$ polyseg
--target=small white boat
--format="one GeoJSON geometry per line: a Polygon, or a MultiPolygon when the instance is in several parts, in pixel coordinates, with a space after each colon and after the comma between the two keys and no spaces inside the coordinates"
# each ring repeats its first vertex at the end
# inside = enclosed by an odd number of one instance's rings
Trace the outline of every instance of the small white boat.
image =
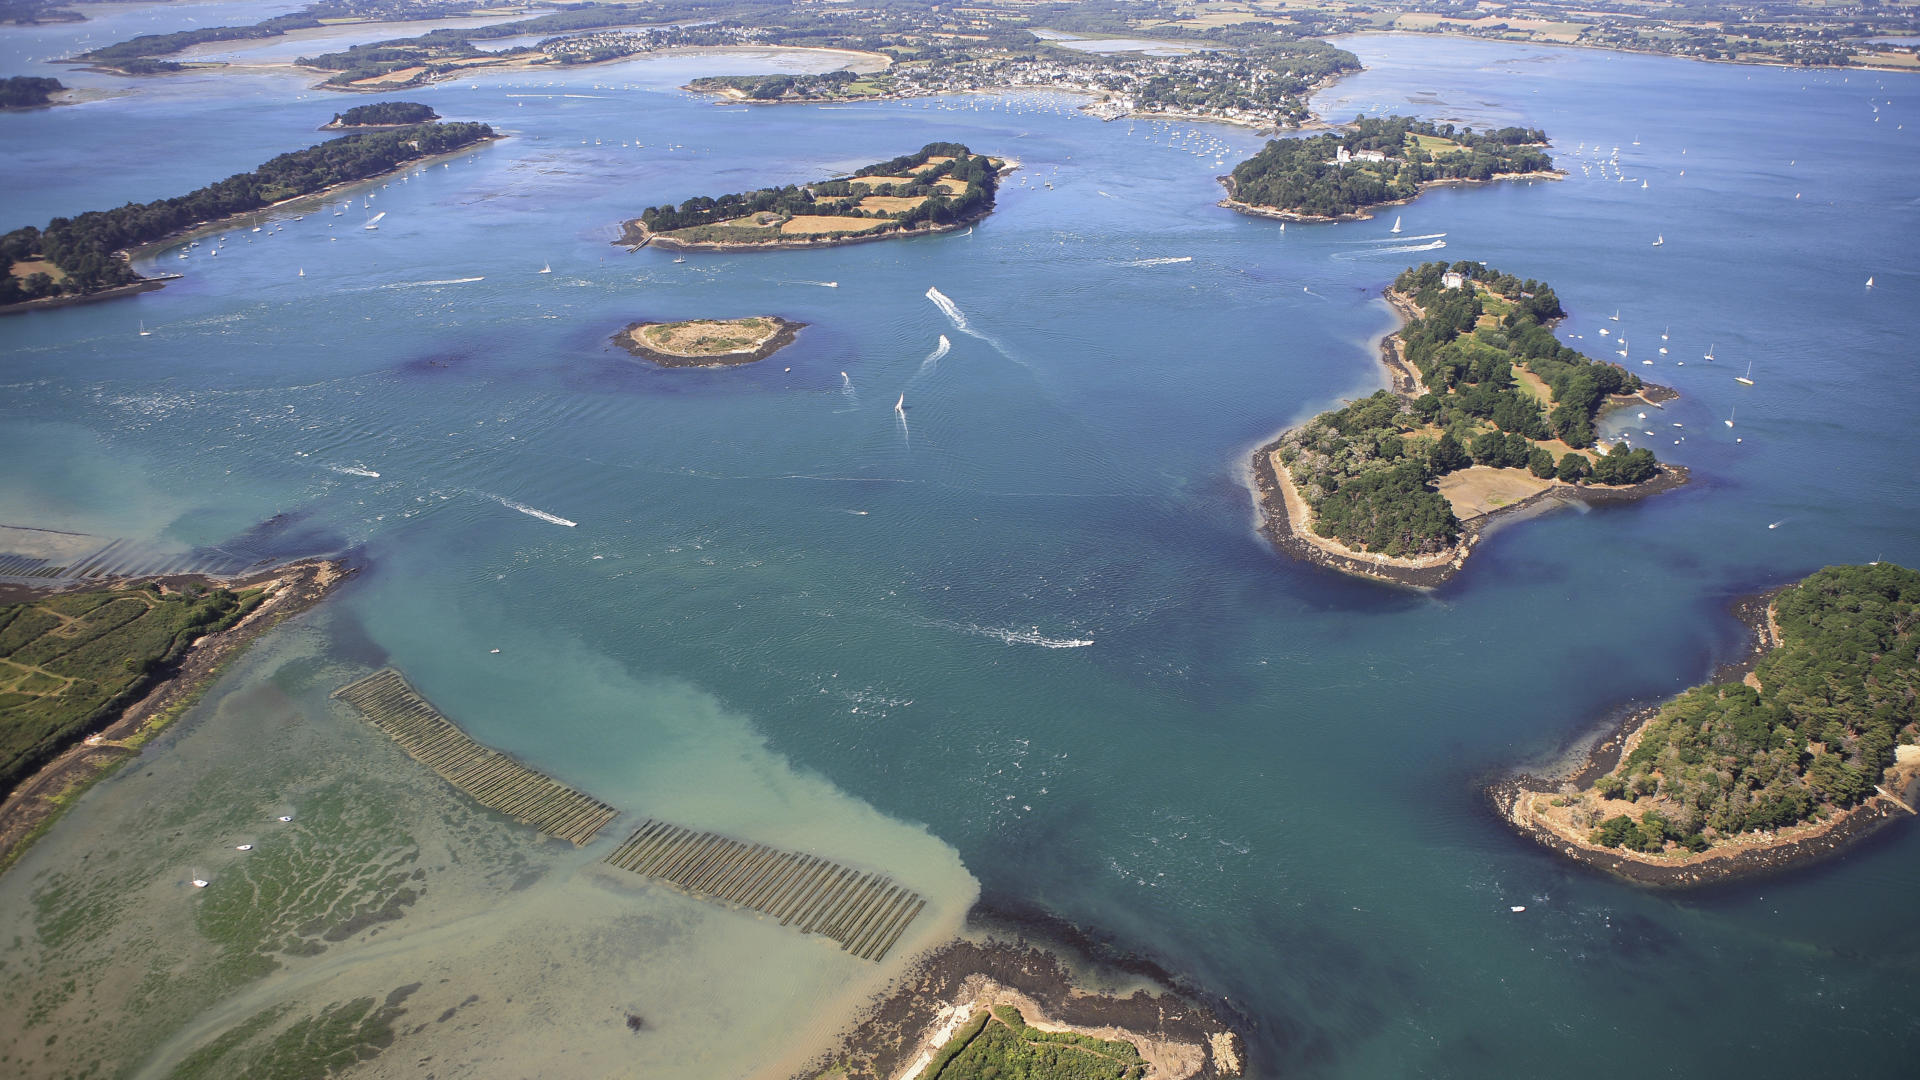
{"type": "Polygon", "coordinates": [[[1751,378],[1752,363],[1751,360],[1746,375],[1736,377],[1736,381],[1742,384],[1750,386],[1756,385],[1751,378]]]}
{"type": "Polygon", "coordinates": [[[1871,275],[1865,283],[1865,286],[1868,290],[1874,288],[1874,279],[1871,275]]]}
{"type": "Polygon", "coordinates": [[[364,227],[367,230],[376,230],[379,226],[380,221],[386,216],[386,212],[382,211],[371,218],[364,227]]]}
{"type": "Polygon", "coordinates": [[[298,272],[297,276],[303,278],[304,278],[304,270],[302,267],[298,272]]]}
{"type": "Polygon", "coordinates": [[[207,888],[210,883],[208,880],[195,878],[191,882],[192,886],[196,888],[207,888]]]}
{"type": "Polygon", "coordinates": [[[254,845],[250,843],[242,844],[236,846],[235,850],[244,852],[252,850],[254,845]]]}
{"type": "Polygon", "coordinates": [[[1395,234],[1401,233],[1402,229],[1402,218],[1398,215],[1394,224],[1390,230],[1390,233],[1395,234]]]}
{"type": "Polygon", "coordinates": [[[1662,329],[1661,340],[1665,341],[1669,339],[1669,333],[1670,327],[1662,329]]]}
{"type": "Polygon", "coordinates": [[[675,263],[683,263],[686,261],[685,257],[677,257],[672,261],[675,263]]]}
{"type": "Polygon", "coordinates": [[[904,415],[904,394],[901,394],[895,405],[894,410],[897,413],[904,415]]]}
{"type": "Polygon", "coordinates": [[[1657,236],[1656,240],[1650,245],[1656,247],[1664,245],[1664,239],[1663,234],[1657,236]]]}
{"type": "Polygon", "coordinates": [[[1731,430],[1734,426],[1734,417],[1737,413],[1737,408],[1730,411],[1730,415],[1724,422],[1726,426],[1731,430]]]}
{"type": "Polygon", "coordinates": [[[1709,348],[1702,358],[1708,361],[1713,361],[1715,358],[1713,354],[1714,346],[1710,344],[1709,348]]]}
{"type": "Polygon", "coordinates": [[[537,273],[542,274],[548,274],[552,273],[550,263],[543,263],[543,268],[537,273]]]}
{"type": "Polygon", "coordinates": [[[1616,309],[1616,311],[1610,318],[1610,320],[1616,322],[1620,321],[1620,316],[1619,309],[1616,309]]]}
{"type": "Polygon", "coordinates": [[[151,332],[146,330],[144,327],[144,323],[142,320],[139,326],[138,335],[143,337],[150,336],[151,332]]]}

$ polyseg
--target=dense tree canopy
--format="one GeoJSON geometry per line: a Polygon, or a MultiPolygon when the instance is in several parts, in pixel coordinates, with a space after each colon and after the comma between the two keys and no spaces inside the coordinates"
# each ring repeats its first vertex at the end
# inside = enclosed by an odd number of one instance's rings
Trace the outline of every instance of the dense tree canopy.
{"type": "Polygon", "coordinates": [[[1594,784],[1599,795],[1636,804],[1640,819],[1621,812],[1594,823],[1594,842],[1649,852],[1665,851],[1670,843],[1696,850],[1746,831],[1779,829],[1855,805],[1872,795],[1898,744],[1915,742],[1920,723],[1920,571],[1884,564],[1827,567],[1779,594],[1772,607],[1782,640],[1755,668],[1759,689],[1737,681],[1694,687],[1663,707],[1619,766],[1594,784]]]}
{"type": "Polygon", "coordinates": [[[140,280],[119,252],[194,225],[250,211],[338,184],[384,174],[411,160],[456,150],[494,136],[493,128],[483,123],[433,123],[391,131],[348,135],[277,157],[250,172],[236,175],[183,196],[52,220],[44,229],[27,226],[0,237],[0,303],[17,302],[62,292],[84,294],[140,280]],[[64,272],[64,282],[42,274],[24,279],[11,275],[12,263],[43,257],[64,272]]]}
{"type": "Polygon", "coordinates": [[[343,126],[371,126],[375,125],[392,126],[425,123],[439,118],[432,108],[424,104],[413,102],[389,101],[357,106],[334,115],[333,123],[343,126]]]}
{"type": "Polygon", "coordinates": [[[58,79],[49,77],[15,76],[0,80],[0,108],[25,108],[48,104],[52,94],[66,89],[58,79]]]}
{"type": "Polygon", "coordinates": [[[1357,117],[1348,131],[1305,138],[1271,140],[1258,154],[1236,166],[1232,173],[1232,196],[1240,202],[1304,215],[1330,217],[1351,214],[1367,206],[1411,198],[1423,183],[1444,179],[1487,180],[1503,175],[1552,170],[1544,131],[1511,127],[1479,133],[1471,129],[1395,116],[1384,118],[1357,117]],[[1337,164],[1337,153],[1343,149],[1356,156],[1370,151],[1385,155],[1384,161],[1355,160],[1337,164]]]}

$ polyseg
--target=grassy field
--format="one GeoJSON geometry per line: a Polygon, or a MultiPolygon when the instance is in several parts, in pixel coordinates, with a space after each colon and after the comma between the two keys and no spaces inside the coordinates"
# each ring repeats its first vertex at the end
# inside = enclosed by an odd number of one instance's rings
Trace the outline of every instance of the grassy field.
{"type": "Polygon", "coordinates": [[[913,210],[926,201],[926,197],[922,196],[903,197],[899,196],[876,196],[864,197],[858,204],[859,209],[866,211],[881,211],[891,215],[913,210]]]}
{"type": "Polygon", "coordinates": [[[24,279],[36,273],[47,273],[56,284],[65,281],[67,277],[66,272],[47,260],[23,260],[12,263],[11,273],[14,278],[24,279]]]}
{"type": "Polygon", "coordinates": [[[856,234],[868,232],[887,224],[884,220],[825,216],[801,215],[789,219],[781,228],[782,235],[815,236],[835,234],[856,234]]]}
{"type": "Polygon", "coordinates": [[[757,347],[779,332],[780,322],[768,317],[748,317],[734,320],[694,320],[645,326],[636,332],[643,344],[667,352],[690,356],[713,355],[749,350],[757,347]]]}
{"type": "Polygon", "coordinates": [[[148,686],[156,673],[201,635],[230,626],[263,599],[259,589],[237,594],[226,590],[160,594],[154,587],[59,594],[37,602],[0,607],[0,792],[8,791],[65,747],[108,720],[148,686]]]}

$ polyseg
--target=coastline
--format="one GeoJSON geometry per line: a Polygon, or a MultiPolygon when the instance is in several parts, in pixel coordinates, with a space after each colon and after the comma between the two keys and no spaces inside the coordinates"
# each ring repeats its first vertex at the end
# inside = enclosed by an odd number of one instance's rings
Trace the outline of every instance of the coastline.
{"type": "MultiPolygon", "coordinates": [[[[1501,525],[1572,500],[1595,505],[1630,502],[1685,485],[1691,477],[1688,468],[1661,462],[1658,474],[1635,485],[1603,488],[1554,480],[1542,491],[1461,522],[1460,540],[1442,552],[1416,558],[1396,557],[1360,551],[1312,531],[1309,510],[1289,475],[1273,461],[1274,454],[1291,428],[1284,429],[1258,447],[1253,453],[1250,485],[1261,520],[1257,528],[1281,554],[1351,575],[1419,589],[1436,589],[1462,570],[1474,546],[1501,525]]],[[[1417,371],[1405,361],[1398,343],[1405,324],[1422,314],[1409,298],[1388,289],[1383,296],[1403,322],[1381,341],[1380,362],[1389,374],[1390,390],[1405,403],[1426,392],[1417,371]]],[[[1654,404],[1678,398],[1678,391],[1646,383],[1641,393],[1609,400],[1610,409],[1638,399],[1654,404]]]]}
{"type": "MultiPolygon", "coordinates": [[[[182,239],[229,226],[248,217],[292,206],[308,200],[323,201],[339,191],[396,174],[411,168],[452,158],[505,138],[504,134],[497,132],[456,149],[399,163],[392,169],[278,201],[259,208],[184,226],[156,239],[116,253],[130,268],[135,261],[150,258],[161,250],[182,239]]],[[[136,281],[91,293],[58,295],[0,306],[0,316],[114,299],[164,287],[168,282],[184,279],[184,273],[139,275],[136,281]]]]}
{"type": "Polygon", "coordinates": [[[650,360],[665,368],[705,368],[742,366],[764,360],[792,343],[800,330],[809,325],[777,316],[770,316],[780,326],[775,334],[751,349],[715,354],[681,354],[649,347],[641,343],[637,331],[659,323],[645,320],[631,323],[613,336],[612,343],[624,348],[633,355],[650,360]]]}
{"type": "MultiPolygon", "coordinates": [[[[1897,820],[1915,815],[1915,802],[1920,799],[1920,768],[1907,768],[1904,782],[1891,792],[1882,786],[1857,806],[1832,813],[1828,819],[1718,845],[1702,853],[1658,856],[1597,845],[1567,828],[1542,819],[1534,810],[1537,799],[1571,796],[1613,770],[1637,744],[1646,727],[1672,698],[1634,704],[1573,744],[1589,742],[1585,752],[1542,775],[1520,770],[1489,785],[1484,791],[1496,815],[1522,835],[1574,861],[1635,884],[1662,889],[1682,889],[1737,881],[1799,867],[1839,854],[1897,820]]],[[[1735,599],[1729,612],[1747,628],[1749,645],[1744,658],[1719,665],[1706,682],[1749,680],[1759,661],[1779,643],[1771,617],[1772,602],[1788,585],[1735,599]]]]}
{"type": "Polygon", "coordinates": [[[1216,177],[1228,193],[1217,205],[1250,216],[1270,218],[1291,222],[1318,224],[1371,220],[1375,215],[1369,211],[1375,208],[1408,205],[1420,198],[1429,188],[1443,186],[1474,186],[1521,180],[1564,180],[1568,174],[1563,171],[1554,170],[1542,172],[1499,173],[1483,180],[1463,178],[1442,178],[1420,182],[1415,192],[1406,198],[1373,203],[1349,213],[1337,215],[1314,215],[1242,202],[1236,199],[1232,175],[1216,177]]]}
{"type": "Polygon", "coordinates": [[[288,618],[315,606],[337,585],[356,571],[339,559],[302,560],[235,579],[215,579],[197,575],[156,579],[141,578],[101,584],[121,588],[145,580],[161,580],[176,587],[187,582],[236,588],[269,587],[272,591],[257,607],[229,629],[200,637],[115,717],[21,782],[0,804],[0,874],[4,874],[84,791],[141,752],[141,748],[192,706],[215,682],[228,665],[262,635],[288,618]]]}
{"type": "Polygon", "coordinates": [[[939,1049],[973,1017],[995,1005],[1014,1005],[1031,1027],[1130,1042],[1153,1067],[1155,1080],[1208,1080],[1246,1075],[1246,1040],[1222,1014],[1222,1003],[1209,1003],[1151,961],[1112,953],[1089,935],[1050,916],[999,912],[984,900],[970,912],[962,936],[922,953],[886,992],[878,996],[841,1032],[834,1049],[809,1061],[793,1080],[919,1080],[939,1049]]]}

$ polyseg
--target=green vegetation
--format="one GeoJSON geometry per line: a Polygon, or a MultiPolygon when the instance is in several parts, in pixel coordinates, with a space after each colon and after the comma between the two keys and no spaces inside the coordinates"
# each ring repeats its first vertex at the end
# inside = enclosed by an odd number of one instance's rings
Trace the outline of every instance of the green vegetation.
{"type": "Polygon", "coordinates": [[[1282,437],[1276,449],[1303,499],[1313,508],[1313,531],[1352,547],[1397,557],[1437,554],[1457,541],[1461,523],[1431,481],[1469,465],[1529,470],[1535,477],[1625,486],[1649,479],[1659,470],[1653,452],[1618,444],[1594,460],[1571,449],[1557,457],[1540,443],[1557,438],[1573,449],[1592,446],[1594,418],[1609,394],[1638,392],[1640,379],[1612,364],[1599,363],[1559,343],[1546,324],[1564,314],[1551,287],[1464,261],[1426,264],[1401,273],[1392,289],[1423,310],[1399,332],[1402,358],[1419,373],[1428,391],[1412,399],[1384,391],[1313,419],[1282,437]],[[1516,382],[1516,366],[1537,375],[1552,396],[1551,412],[1516,382]]]}
{"type": "Polygon", "coordinates": [[[419,987],[417,983],[395,989],[381,1002],[370,996],[330,1005],[315,1016],[303,1017],[263,1040],[259,1037],[283,1018],[290,1006],[277,1005],[261,1011],[187,1057],[170,1075],[177,1080],[218,1079],[241,1076],[263,1080],[317,1080],[342,1073],[360,1062],[372,1059],[394,1043],[396,1035],[394,1021],[407,1011],[401,1004],[419,987]]]}
{"type": "Polygon", "coordinates": [[[1815,820],[1871,797],[1898,744],[1912,744],[1920,734],[1920,572],[1886,564],[1826,567],[1779,594],[1772,604],[1781,640],[1754,668],[1760,690],[1740,682],[1710,683],[1689,690],[1662,707],[1620,766],[1594,783],[1592,793],[1639,807],[1638,819],[1621,812],[1591,823],[1593,843],[1655,854],[1673,846],[1698,851],[1728,837],[1815,820]]]}
{"type": "MultiPolygon", "coordinates": [[[[645,210],[637,221],[650,233],[684,241],[773,242],[799,235],[781,230],[795,218],[848,218],[847,231],[868,234],[961,223],[984,215],[992,210],[999,177],[998,163],[958,143],[929,143],[916,153],[862,168],[849,177],[720,196],[692,198],[676,206],[664,205],[645,210]],[[862,206],[871,198],[917,200],[912,206],[862,206]],[[855,184],[862,177],[900,178],[883,183],[855,184]]],[[[806,235],[823,236],[819,229],[809,229],[806,235]]]]}
{"type": "Polygon", "coordinates": [[[132,74],[149,74],[182,69],[183,64],[155,59],[207,42],[263,39],[281,36],[292,30],[319,28],[329,23],[446,17],[469,14],[477,5],[457,0],[318,0],[302,10],[276,16],[248,26],[203,27],[169,33],[142,35],[79,55],[79,59],[132,74]]]}
{"type": "Polygon", "coordinates": [[[1029,1026],[1015,1007],[1001,1004],[972,1018],[936,1055],[921,1075],[926,1080],[1142,1080],[1148,1067],[1133,1044],[1121,1041],[1105,1040],[1071,1032],[1046,1032],[1029,1026]]]}
{"type": "Polygon", "coordinates": [[[1546,136],[1540,130],[1511,127],[1481,133],[1397,116],[1377,120],[1357,116],[1349,131],[1299,139],[1271,140],[1261,152],[1236,166],[1232,173],[1232,198],[1239,202],[1305,216],[1332,217],[1352,214],[1370,205],[1411,199],[1425,183],[1447,179],[1484,181],[1507,175],[1551,171],[1553,159],[1545,152],[1546,136]],[[1337,163],[1337,154],[1344,149],[1354,159],[1337,163]]]}
{"type": "Polygon", "coordinates": [[[334,115],[332,123],[342,126],[371,126],[375,125],[392,126],[418,124],[437,120],[440,116],[430,107],[421,103],[398,101],[389,101],[357,106],[334,115]]]}
{"type": "Polygon", "coordinates": [[[298,151],[282,154],[249,173],[241,173],[183,196],[52,220],[44,230],[28,226],[0,236],[0,305],[66,293],[86,294],[142,280],[117,252],[162,238],[187,227],[259,209],[276,202],[321,191],[334,185],[384,174],[409,161],[460,149],[495,135],[487,123],[429,123],[400,130],[347,135],[298,151]],[[23,278],[12,273],[14,263],[45,259],[65,274],[63,281],[41,271],[23,278]]]}
{"type": "Polygon", "coordinates": [[[48,104],[52,94],[66,89],[58,79],[46,77],[16,76],[0,80],[0,108],[29,108],[48,104]]]}
{"type": "Polygon", "coordinates": [[[12,790],[23,779],[86,734],[109,721],[148,689],[158,674],[200,636],[230,627],[265,598],[260,589],[236,593],[222,589],[163,594],[152,587],[59,594],[37,602],[0,607],[0,796],[12,790]]]}

